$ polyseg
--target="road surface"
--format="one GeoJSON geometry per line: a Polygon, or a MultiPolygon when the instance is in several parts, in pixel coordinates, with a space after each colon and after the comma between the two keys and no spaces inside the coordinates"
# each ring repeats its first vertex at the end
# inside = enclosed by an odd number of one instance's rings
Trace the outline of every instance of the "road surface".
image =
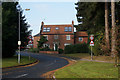
{"type": "Polygon", "coordinates": [[[3,78],[41,78],[41,76],[42,74],[47,72],[53,70],[60,68],[68,64],[68,61],[64,59],[52,56],[45,54],[39,54],[33,53],[21,52],[21,55],[28,56],[29,54],[33,57],[39,60],[39,63],[33,66],[25,67],[18,68],[6,69],[2,71],[2,76],[3,80],[5,79],[3,78]]]}

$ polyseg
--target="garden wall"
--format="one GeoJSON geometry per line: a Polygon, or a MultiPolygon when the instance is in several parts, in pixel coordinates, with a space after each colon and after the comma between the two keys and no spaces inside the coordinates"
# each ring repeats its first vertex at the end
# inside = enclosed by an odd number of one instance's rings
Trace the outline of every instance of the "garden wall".
{"type": "Polygon", "coordinates": [[[51,54],[58,54],[60,52],[56,51],[39,51],[39,53],[51,54]]]}

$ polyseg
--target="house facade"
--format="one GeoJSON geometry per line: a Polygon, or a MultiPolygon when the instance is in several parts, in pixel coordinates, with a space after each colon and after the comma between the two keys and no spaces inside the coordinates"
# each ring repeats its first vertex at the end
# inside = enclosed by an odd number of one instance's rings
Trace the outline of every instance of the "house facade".
{"type": "Polygon", "coordinates": [[[72,20],[72,24],[62,25],[44,25],[44,22],[41,23],[41,28],[40,33],[39,33],[34,36],[33,47],[36,48],[37,48],[37,44],[38,44],[37,42],[40,38],[40,36],[44,36],[48,41],[42,45],[45,46],[43,47],[47,46],[52,49],[57,50],[58,48],[63,49],[64,49],[66,45],[76,44],[85,43],[83,42],[87,43],[88,39],[88,34],[85,32],[74,32],[74,23],[72,20]]]}

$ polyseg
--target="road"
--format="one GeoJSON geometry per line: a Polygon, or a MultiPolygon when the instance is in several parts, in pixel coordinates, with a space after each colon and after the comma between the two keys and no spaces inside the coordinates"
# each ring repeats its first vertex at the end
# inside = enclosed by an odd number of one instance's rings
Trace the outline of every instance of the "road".
{"type": "Polygon", "coordinates": [[[43,78],[41,76],[42,74],[47,72],[53,70],[60,68],[68,64],[68,61],[64,59],[52,56],[45,54],[40,54],[32,53],[22,52],[21,55],[26,56],[30,55],[29,54],[33,57],[39,60],[39,63],[33,66],[26,67],[16,68],[10,69],[6,69],[2,71],[2,76],[3,80],[5,79],[3,78],[43,78]]]}

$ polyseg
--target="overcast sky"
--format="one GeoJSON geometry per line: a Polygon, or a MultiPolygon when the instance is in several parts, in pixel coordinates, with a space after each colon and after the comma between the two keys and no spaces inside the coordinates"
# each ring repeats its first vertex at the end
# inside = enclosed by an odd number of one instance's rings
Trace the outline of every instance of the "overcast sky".
{"type": "Polygon", "coordinates": [[[77,21],[76,15],[77,11],[75,9],[75,1],[70,0],[72,1],[70,2],[36,2],[38,1],[34,2],[24,2],[25,0],[23,1],[21,0],[20,4],[22,8],[24,11],[24,15],[26,16],[27,22],[32,26],[28,29],[32,29],[33,30],[32,35],[34,35],[38,33],[39,33],[41,24],[41,23],[43,20],[45,25],[48,24],[48,25],[53,24],[72,24],[72,20],[74,20],[74,23],[77,24],[78,24],[77,21]],[[26,11],[23,9],[26,9],[27,8],[31,10],[30,11],[26,11]]]}

